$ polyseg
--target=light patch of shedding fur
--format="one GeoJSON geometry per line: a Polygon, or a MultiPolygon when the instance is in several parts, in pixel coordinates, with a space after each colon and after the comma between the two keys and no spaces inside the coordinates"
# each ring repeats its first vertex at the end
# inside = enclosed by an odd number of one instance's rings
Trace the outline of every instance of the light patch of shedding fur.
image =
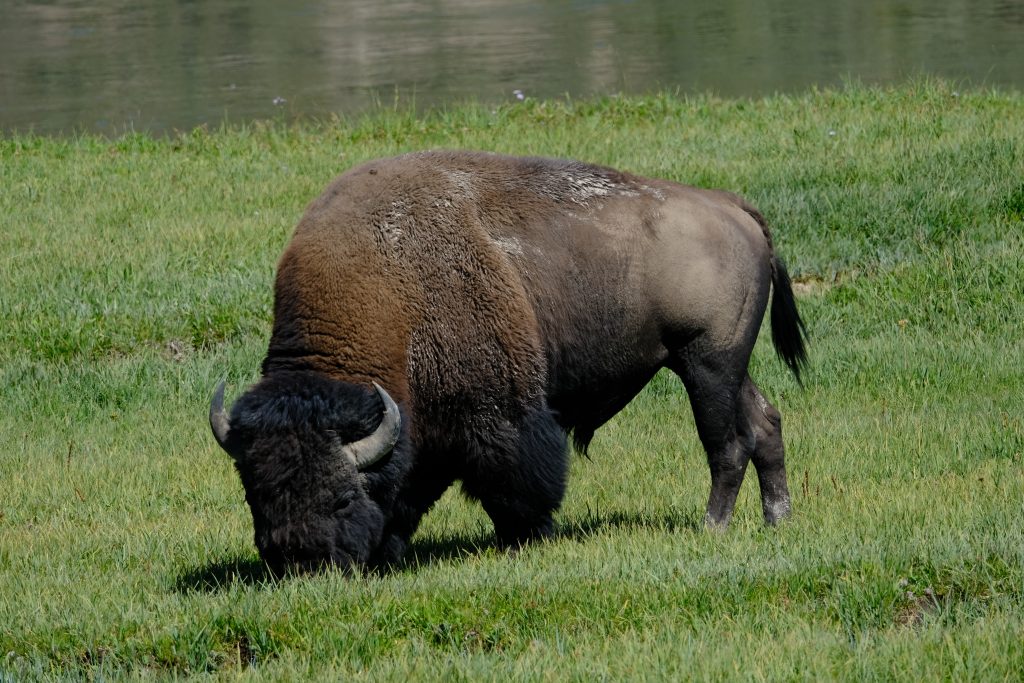
{"type": "Polygon", "coordinates": [[[660,201],[664,201],[665,197],[664,193],[659,189],[645,185],[641,185],[640,188],[643,192],[660,201]]]}
{"type": "Polygon", "coordinates": [[[377,227],[379,233],[384,243],[394,249],[398,247],[400,239],[403,233],[401,224],[408,214],[409,207],[403,200],[396,200],[391,203],[390,207],[377,227]]]}
{"type": "Polygon", "coordinates": [[[586,206],[590,200],[596,198],[607,197],[613,194],[628,197],[639,196],[638,192],[624,185],[617,183],[605,176],[586,170],[571,169],[561,173],[561,179],[568,188],[568,199],[575,203],[586,206]]]}
{"type": "Polygon", "coordinates": [[[464,171],[456,169],[445,169],[443,173],[453,185],[461,197],[471,200],[475,195],[472,175],[464,171]]]}
{"type": "Polygon", "coordinates": [[[632,185],[617,181],[597,169],[579,164],[568,164],[551,169],[547,169],[545,173],[533,179],[525,186],[533,193],[560,203],[567,202],[586,208],[600,208],[603,204],[601,200],[616,197],[635,197],[640,195],[640,191],[632,185]],[[595,203],[597,207],[591,207],[591,203],[595,203]]]}
{"type": "Polygon", "coordinates": [[[503,237],[496,237],[493,241],[502,251],[511,256],[522,257],[524,253],[523,246],[519,239],[509,236],[503,237]]]}
{"type": "Polygon", "coordinates": [[[758,407],[764,416],[769,417],[769,405],[766,399],[758,392],[754,392],[755,399],[758,407]]]}

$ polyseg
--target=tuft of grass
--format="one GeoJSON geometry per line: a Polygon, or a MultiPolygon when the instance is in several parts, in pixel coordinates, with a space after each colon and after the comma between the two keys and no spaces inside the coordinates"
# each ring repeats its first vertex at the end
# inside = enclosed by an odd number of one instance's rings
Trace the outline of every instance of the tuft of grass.
{"type": "Polygon", "coordinates": [[[847,87],[750,101],[662,94],[568,102],[530,100],[494,108],[472,104],[420,115],[398,110],[296,125],[259,123],[159,137],[0,137],[0,461],[0,679],[123,678],[606,680],[637,679],[1015,679],[1024,668],[1024,348],[1021,343],[1024,269],[1024,96],[1009,91],[958,91],[948,82],[922,81],[892,88],[847,87]],[[750,371],[783,413],[795,516],[778,529],[763,529],[754,478],[742,489],[734,523],[726,534],[705,533],[700,523],[709,480],[684,390],[671,374],[660,374],[631,405],[596,435],[589,459],[576,458],[555,539],[510,555],[495,549],[487,516],[452,490],[425,519],[405,567],[389,575],[345,578],[332,574],[274,582],[258,560],[238,478],[209,435],[205,416],[210,390],[224,376],[237,386],[255,379],[269,332],[272,276],[276,259],[305,206],[337,172],[369,158],[436,146],[580,158],[645,174],[740,191],[763,209],[792,273],[811,334],[811,364],[801,391],[762,338],[750,371]]]}

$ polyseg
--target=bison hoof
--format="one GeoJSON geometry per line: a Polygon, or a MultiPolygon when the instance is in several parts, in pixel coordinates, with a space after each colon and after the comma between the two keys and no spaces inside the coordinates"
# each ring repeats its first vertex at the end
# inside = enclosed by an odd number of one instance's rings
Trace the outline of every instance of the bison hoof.
{"type": "Polygon", "coordinates": [[[723,517],[724,518],[715,518],[710,512],[705,514],[704,521],[704,526],[708,531],[723,532],[728,528],[731,517],[731,514],[723,517]]]}
{"type": "Polygon", "coordinates": [[[787,518],[791,513],[791,504],[789,498],[783,498],[773,502],[764,502],[762,507],[765,523],[770,526],[775,526],[787,518]]]}
{"type": "Polygon", "coordinates": [[[504,550],[515,551],[530,543],[543,540],[552,536],[554,532],[553,520],[548,519],[541,523],[527,527],[496,529],[498,547],[504,550]]]}

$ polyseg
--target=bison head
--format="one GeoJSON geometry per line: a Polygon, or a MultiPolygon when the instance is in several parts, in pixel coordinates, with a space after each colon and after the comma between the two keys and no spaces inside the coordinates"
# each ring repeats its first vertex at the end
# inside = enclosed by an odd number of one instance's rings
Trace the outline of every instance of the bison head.
{"type": "Polygon", "coordinates": [[[281,373],[263,379],[236,401],[229,416],[223,405],[224,383],[218,387],[209,406],[212,432],[222,448],[233,457],[254,522],[255,543],[264,561],[278,574],[290,569],[308,570],[330,565],[348,568],[369,563],[379,545],[399,481],[406,470],[408,448],[402,434],[400,411],[387,392],[374,383],[375,392],[364,386],[339,381],[311,373],[281,373]]]}

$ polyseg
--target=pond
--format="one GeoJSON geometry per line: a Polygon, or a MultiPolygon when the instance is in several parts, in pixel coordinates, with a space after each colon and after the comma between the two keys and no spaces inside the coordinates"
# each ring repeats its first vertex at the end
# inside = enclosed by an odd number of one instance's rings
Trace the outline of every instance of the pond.
{"type": "Polygon", "coordinates": [[[142,3],[125,0],[16,0],[5,5],[0,23],[0,130],[46,133],[147,131],[161,133],[230,121],[356,114],[379,105],[424,108],[471,100],[493,103],[524,97],[584,97],[598,94],[647,92],[662,89],[736,96],[755,96],[840,84],[848,77],[869,83],[893,83],[924,74],[976,85],[1024,88],[1024,0],[906,0],[902,1],[794,0],[784,3],[738,0],[426,0],[385,1],[159,0],[142,3]]]}

